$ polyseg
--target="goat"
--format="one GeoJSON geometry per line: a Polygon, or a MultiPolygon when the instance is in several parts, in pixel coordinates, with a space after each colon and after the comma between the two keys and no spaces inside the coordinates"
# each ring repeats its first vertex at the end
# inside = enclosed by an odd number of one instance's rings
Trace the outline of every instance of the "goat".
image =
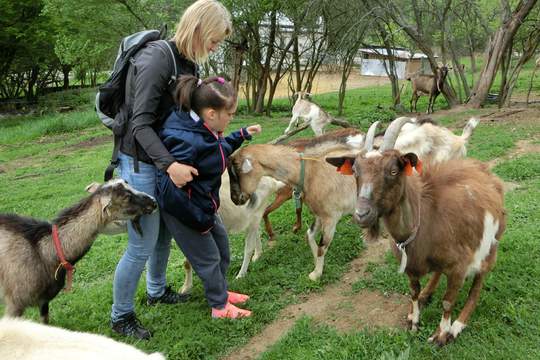
{"type": "MultiPolygon", "coordinates": [[[[395,148],[403,152],[414,152],[421,158],[432,163],[440,163],[451,159],[464,158],[467,152],[466,146],[470,137],[479,122],[477,118],[471,118],[464,128],[461,136],[456,135],[446,128],[439,126],[428,120],[417,120],[413,118],[410,123],[406,123],[402,128],[396,141],[395,148]]],[[[354,149],[361,149],[364,143],[365,135],[351,128],[338,130],[310,140],[302,139],[291,142],[287,145],[294,147],[297,151],[305,151],[305,149],[313,149],[333,142],[337,144],[345,140],[347,145],[354,149]]],[[[263,218],[265,222],[265,228],[272,242],[275,237],[268,215],[279,207],[292,196],[293,189],[289,186],[284,186],[277,192],[275,200],[265,211],[263,218]]],[[[296,222],[293,227],[293,233],[301,229],[301,208],[296,210],[296,222]]],[[[380,146],[383,136],[379,133],[374,140],[374,148],[380,146]]]]}
{"type": "Polygon", "coordinates": [[[416,113],[416,105],[419,97],[423,94],[429,95],[429,101],[426,113],[433,113],[433,107],[436,99],[443,89],[445,80],[448,73],[448,69],[445,65],[441,67],[437,67],[434,75],[415,74],[407,78],[407,80],[411,81],[412,91],[412,96],[410,102],[410,108],[413,113],[413,102],[414,104],[414,110],[416,113]]]}
{"type": "MultiPolygon", "coordinates": [[[[466,157],[467,151],[466,146],[471,135],[479,122],[478,118],[471,117],[465,126],[460,136],[456,135],[445,127],[439,126],[429,119],[417,120],[416,118],[412,118],[404,124],[398,136],[394,147],[404,153],[413,152],[425,162],[428,161],[433,164],[443,162],[452,159],[462,158],[466,157]]],[[[348,139],[347,143],[350,147],[359,149],[363,146],[364,140],[363,136],[353,136],[348,139]]],[[[382,143],[383,138],[382,134],[378,134],[373,141],[376,150],[382,143]]]]}
{"type": "MultiPolygon", "coordinates": [[[[329,165],[319,159],[305,160],[304,201],[315,216],[315,221],[307,232],[307,237],[315,262],[315,269],[309,274],[309,278],[314,281],[318,280],[322,274],[325,254],[333,238],[336,225],[342,215],[349,214],[354,210],[354,201],[351,197],[342,199],[327,194],[337,194],[345,188],[354,189],[354,179],[343,178],[329,165]],[[319,246],[315,241],[315,235],[322,229],[322,237],[319,246]]],[[[292,187],[298,186],[300,182],[301,162],[302,156],[293,148],[281,145],[258,144],[241,148],[230,157],[229,172],[231,179],[231,197],[234,203],[238,205],[246,203],[255,191],[260,181],[263,176],[270,176],[292,187]]]]}
{"type": "Polygon", "coordinates": [[[311,94],[304,92],[298,92],[295,94],[297,98],[292,110],[292,117],[289,124],[284,133],[286,134],[290,132],[293,127],[298,127],[298,123],[300,118],[304,119],[304,124],[309,123],[311,128],[316,136],[322,135],[324,131],[324,127],[331,123],[344,127],[350,127],[350,124],[345,121],[336,119],[334,118],[319,106],[308,99],[311,94]]]}
{"type": "MultiPolygon", "coordinates": [[[[358,141],[362,141],[363,135],[359,130],[352,128],[346,128],[333,131],[317,137],[304,139],[298,139],[290,142],[286,145],[292,147],[297,151],[301,152],[306,150],[311,151],[318,148],[325,147],[334,144],[334,145],[345,144],[349,138],[354,137],[358,141]]],[[[274,241],[275,237],[269,217],[269,214],[281,206],[283,203],[292,198],[294,189],[286,184],[277,191],[275,199],[265,210],[263,216],[266,231],[269,237],[269,241],[274,241]]],[[[295,233],[301,229],[302,225],[302,201],[300,198],[300,206],[296,208],[296,221],[293,227],[293,233],[295,233]]]]}
{"type": "Polygon", "coordinates": [[[23,360],[54,360],[66,358],[73,358],[79,360],[117,360],[121,359],[140,360],[165,360],[164,356],[160,353],[147,354],[130,345],[122,343],[101,335],[72,331],[51,326],[44,325],[25,320],[10,318],[0,319],[0,359],[23,360]]]}
{"type": "MultiPolygon", "coordinates": [[[[497,246],[506,227],[506,217],[502,182],[490,172],[487,165],[476,160],[460,159],[430,166],[418,176],[412,176],[412,168],[421,169],[421,163],[415,153],[403,153],[393,149],[400,127],[408,118],[399,118],[392,123],[386,133],[383,144],[378,151],[372,150],[372,146],[366,146],[363,152],[355,156],[327,157],[326,161],[338,167],[343,173],[353,174],[356,181],[356,203],[353,218],[362,228],[374,227],[382,217],[386,228],[394,239],[393,250],[397,258],[401,258],[400,272],[405,272],[409,278],[412,300],[408,320],[413,331],[418,327],[420,315],[420,305],[425,304],[437,287],[441,274],[446,274],[447,287],[443,300],[443,314],[440,324],[429,340],[442,346],[458,336],[466,325],[477,303],[485,276],[495,265],[497,246]],[[466,303],[457,320],[451,323],[451,315],[458,294],[466,277],[471,275],[474,279],[466,303]],[[421,292],[420,278],[431,272],[435,272],[426,286],[421,292]]],[[[341,198],[352,195],[346,192],[341,198]]]]}
{"type": "Polygon", "coordinates": [[[0,214],[0,286],[6,306],[5,316],[17,317],[22,315],[27,307],[39,305],[42,322],[49,323],[49,303],[64,286],[67,266],[56,252],[52,237],[53,230],[56,226],[67,264],[74,264],[84,256],[90,248],[98,234],[110,223],[116,220],[133,220],[135,227],[139,229],[138,220],[141,215],[152,213],[157,207],[155,200],[150,196],[132,189],[125,181],[117,179],[107,182],[76,204],[63,210],[51,223],[12,214],[0,214]]]}

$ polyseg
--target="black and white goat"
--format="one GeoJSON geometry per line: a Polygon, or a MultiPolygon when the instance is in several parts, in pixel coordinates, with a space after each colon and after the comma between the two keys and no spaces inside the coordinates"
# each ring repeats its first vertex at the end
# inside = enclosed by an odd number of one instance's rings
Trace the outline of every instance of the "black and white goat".
{"type": "Polygon", "coordinates": [[[76,204],[63,210],[51,223],[13,214],[0,214],[0,286],[6,306],[5,316],[20,317],[28,306],[39,306],[42,321],[47,324],[49,315],[49,302],[63,289],[69,268],[84,256],[92,245],[97,235],[111,223],[117,220],[133,220],[136,228],[141,229],[137,224],[140,216],[152,213],[157,207],[155,200],[150,196],[135,190],[122,180],[117,179],[107,182],[76,204]],[[53,241],[53,233],[57,233],[61,250],[57,251],[53,241]]]}

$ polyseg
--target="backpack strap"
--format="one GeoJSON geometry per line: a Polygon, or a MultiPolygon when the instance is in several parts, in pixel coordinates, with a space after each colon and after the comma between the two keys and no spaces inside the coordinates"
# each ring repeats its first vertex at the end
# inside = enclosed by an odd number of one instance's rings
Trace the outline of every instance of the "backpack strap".
{"type": "Polygon", "coordinates": [[[114,135],[114,143],[113,150],[110,163],[107,167],[104,174],[104,181],[106,182],[113,178],[114,171],[118,166],[119,162],[118,159],[119,151],[121,143],[121,137],[117,135],[114,135]]]}
{"type": "Polygon", "coordinates": [[[173,63],[173,75],[171,76],[171,80],[174,81],[176,81],[177,75],[178,77],[177,70],[177,66],[175,57],[172,49],[168,41],[166,40],[162,40],[159,42],[164,42],[171,56],[173,63]]]}

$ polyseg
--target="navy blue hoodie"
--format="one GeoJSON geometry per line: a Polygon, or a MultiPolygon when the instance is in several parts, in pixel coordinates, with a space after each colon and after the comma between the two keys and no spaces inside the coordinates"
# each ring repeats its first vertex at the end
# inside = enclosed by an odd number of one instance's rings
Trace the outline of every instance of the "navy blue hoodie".
{"type": "Polygon", "coordinates": [[[161,208],[175,217],[185,225],[201,232],[207,231],[213,227],[215,216],[220,204],[219,191],[221,184],[221,177],[227,166],[228,156],[241,146],[245,138],[250,141],[251,137],[245,128],[235,132],[224,138],[221,133],[217,135],[208,128],[202,119],[197,121],[192,118],[189,113],[178,110],[171,113],[163,125],[159,135],[163,143],[172,156],[180,163],[190,165],[197,169],[199,175],[182,188],[177,188],[166,172],[161,170],[157,170],[157,200],[161,208]]]}

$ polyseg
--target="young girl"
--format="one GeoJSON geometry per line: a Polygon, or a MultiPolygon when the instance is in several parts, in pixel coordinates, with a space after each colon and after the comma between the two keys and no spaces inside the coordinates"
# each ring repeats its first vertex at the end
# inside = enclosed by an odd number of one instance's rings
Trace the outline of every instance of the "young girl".
{"type": "Polygon", "coordinates": [[[237,104],[236,95],[232,85],[219,76],[200,80],[193,76],[182,76],[178,84],[178,109],[169,116],[160,133],[160,137],[165,146],[178,162],[197,168],[198,174],[194,180],[181,188],[176,187],[166,172],[159,170],[157,174],[157,197],[162,217],[167,227],[197,274],[202,280],[207,300],[212,309],[212,318],[230,318],[249,317],[251,312],[234,306],[248,300],[249,296],[228,291],[226,273],[230,260],[228,236],[217,212],[220,203],[219,190],[221,183],[221,176],[226,169],[228,156],[238,148],[245,139],[250,140],[252,135],[261,131],[260,125],[254,125],[239,130],[224,138],[222,134],[230,122],[236,110],[237,104]]]}

